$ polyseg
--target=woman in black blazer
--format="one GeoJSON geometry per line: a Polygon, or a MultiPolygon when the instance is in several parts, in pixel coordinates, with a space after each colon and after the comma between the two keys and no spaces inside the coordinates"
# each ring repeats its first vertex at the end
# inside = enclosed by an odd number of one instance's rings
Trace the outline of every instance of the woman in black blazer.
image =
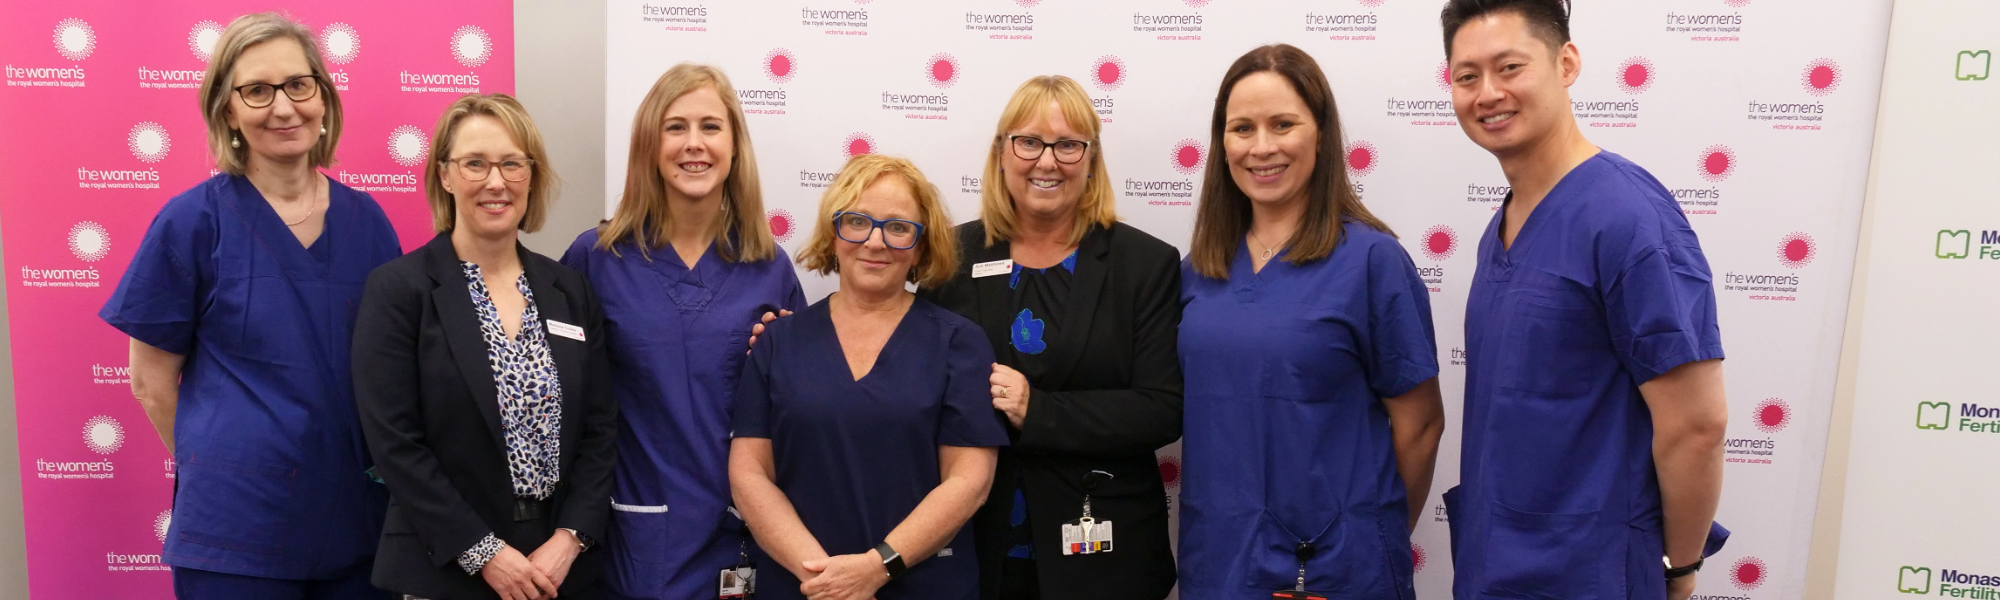
{"type": "Polygon", "coordinates": [[[962,259],[955,279],[927,296],[935,303],[974,320],[988,333],[998,359],[991,381],[994,407],[1006,415],[1014,445],[1002,449],[991,494],[973,521],[981,565],[982,597],[991,600],[1079,598],[1157,600],[1168,595],[1177,577],[1168,536],[1168,507],[1154,452],[1182,435],[1182,380],[1176,349],[1180,283],[1179,254],[1172,246],[1116,220],[1113,194],[1098,143],[1099,122],[1082,87],[1068,77],[1048,76],[1031,79],[1015,91],[1000,120],[983,177],[982,219],[958,226],[962,259]],[[1090,535],[1081,534],[1086,515],[1093,524],[1090,535]],[[1064,542],[1069,524],[1079,537],[1064,542]]]}
{"type": "Polygon", "coordinates": [[[426,176],[437,236],[427,245],[375,270],[367,281],[354,338],[354,377],[363,430],[391,497],[372,582],[390,591],[439,600],[467,598],[526,600],[593,597],[603,554],[589,551],[608,520],[616,409],[610,394],[600,305],[584,276],[518,245],[518,232],[538,229],[554,185],[539,135],[518,102],[496,94],[460,98],[441,118],[426,176]]]}

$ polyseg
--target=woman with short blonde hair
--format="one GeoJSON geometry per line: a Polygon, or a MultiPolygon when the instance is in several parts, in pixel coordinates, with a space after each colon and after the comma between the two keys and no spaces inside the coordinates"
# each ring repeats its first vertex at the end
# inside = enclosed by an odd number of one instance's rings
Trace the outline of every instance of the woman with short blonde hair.
{"type": "Polygon", "coordinates": [[[614,595],[626,599],[671,600],[716,596],[719,573],[735,566],[747,542],[740,519],[730,511],[727,483],[728,411],[749,335],[759,315],[802,309],[807,302],[787,253],[775,243],[766,220],[748,126],[728,78],[714,67],[683,62],[660,75],[634,115],[624,190],[611,221],[579,235],[563,257],[564,264],[587,274],[607,309],[608,350],[614,358],[610,376],[620,410],[620,463],[616,469],[608,582],[614,595]]]}
{"type": "Polygon", "coordinates": [[[343,122],[339,94],[330,84],[312,31],[274,12],[238,17],[222,32],[200,87],[200,101],[218,174],[167,201],[153,220],[118,286],[98,315],[130,338],[131,389],[177,462],[173,516],[161,560],[172,569],[175,595],[182,599],[289,598],[385,598],[368,581],[387,497],[383,487],[369,480],[370,460],[359,428],[350,372],[350,337],[367,273],[400,254],[398,237],[374,199],[327,177],[318,170],[331,164],[343,122]]]}
{"type": "Polygon", "coordinates": [[[1175,567],[1168,533],[1164,486],[1152,453],[1180,437],[1182,381],[1174,344],[1179,314],[1179,254],[1172,246],[1117,220],[1098,117],[1082,85],[1064,76],[1038,76],[1021,83],[999,117],[987,157],[980,219],[960,225],[961,265],[949,282],[925,293],[929,299],[983,326],[998,361],[990,370],[991,404],[1006,416],[1017,445],[1001,450],[992,496],[974,519],[981,569],[983,599],[1084,598],[1159,600],[1174,586],[1175,567]],[[1116,540],[1105,534],[1099,546],[1069,548],[1062,527],[1087,515],[1115,526],[1116,540]]]}

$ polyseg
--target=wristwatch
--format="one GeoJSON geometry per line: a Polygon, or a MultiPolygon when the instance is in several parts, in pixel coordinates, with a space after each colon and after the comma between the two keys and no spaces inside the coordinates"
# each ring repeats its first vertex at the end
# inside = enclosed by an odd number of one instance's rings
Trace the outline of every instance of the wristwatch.
{"type": "Polygon", "coordinates": [[[882,556],[882,563],[890,580],[894,580],[900,577],[907,571],[907,567],[901,555],[892,548],[885,540],[874,549],[882,556]]]}
{"type": "Polygon", "coordinates": [[[1674,567],[1671,562],[1667,557],[1663,556],[1663,563],[1666,567],[1665,574],[1665,579],[1672,580],[1691,575],[1699,571],[1706,559],[1697,559],[1694,563],[1680,567],[1674,567]]]}
{"type": "Polygon", "coordinates": [[[590,538],[577,530],[572,528],[559,528],[559,529],[570,532],[573,537],[577,539],[580,546],[580,551],[586,551],[592,548],[593,542],[590,538]]]}

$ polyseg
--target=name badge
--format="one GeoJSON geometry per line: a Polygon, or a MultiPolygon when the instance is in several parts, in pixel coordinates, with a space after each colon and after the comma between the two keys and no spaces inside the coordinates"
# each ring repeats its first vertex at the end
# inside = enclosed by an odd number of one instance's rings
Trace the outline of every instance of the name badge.
{"type": "Polygon", "coordinates": [[[546,320],[547,330],[551,334],[581,342],[585,341],[585,330],[579,326],[564,323],[550,319],[552,320],[546,320]]]}
{"type": "Polygon", "coordinates": [[[719,579],[718,600],[739,600],[753,597],[755,592],[755,568],[747,566],[740,566],[733,568],[720,570],[719,579]]]}
{"type": "Polygon", "coordinates": [[[1011,274],[1014,264],[1011,259],[1004,259],[1002,260],[978,263],[973,266],[972,273],[973,278],[981,278],[989,276],[1011,274]]]}

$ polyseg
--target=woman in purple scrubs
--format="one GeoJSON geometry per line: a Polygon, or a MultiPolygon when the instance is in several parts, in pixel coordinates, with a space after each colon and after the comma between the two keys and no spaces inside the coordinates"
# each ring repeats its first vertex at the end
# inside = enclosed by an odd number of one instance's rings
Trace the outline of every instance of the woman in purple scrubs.
{"type": "Polygon", "coordinates": [[[737,96],[726,77],[716,68],[683,63],[660,76],[635,115],[626,185],[618,209],[610,222],[577,237],[561,262],[587,275],[604,306],[614,390],[621,412],[612,509],[610,589],[614,597],[668,600],[717,597],[720,573],[737,565],[747,543],[741,520],[731,513],[728,480],[729,408],[753,323],[761,313],[801,309],[805,298],[785,252],[774,243],[765,218],[754,155],[737,96]]]}

